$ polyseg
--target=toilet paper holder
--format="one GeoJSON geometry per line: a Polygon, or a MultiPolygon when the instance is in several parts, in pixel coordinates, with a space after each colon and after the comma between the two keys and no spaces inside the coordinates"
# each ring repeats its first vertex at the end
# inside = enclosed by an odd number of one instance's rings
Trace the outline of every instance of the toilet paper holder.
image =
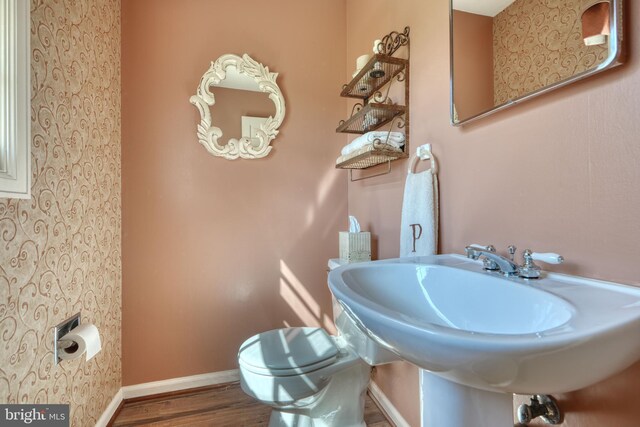
{"type": "MultiPolygon", "coordinates": [[[[66,341],[62,338],[67,334],[73,329],[79,326],[81,321],[81,316],[79,312],[59,324],[54,328],[54,343],[53,347],[54,357],[54,364],[58,364],[62,360],[59,356],[59,347],[62,341],[66,341]]],[[[66,348],[67,346],[63,344],[62,348],[66,348]]]]}

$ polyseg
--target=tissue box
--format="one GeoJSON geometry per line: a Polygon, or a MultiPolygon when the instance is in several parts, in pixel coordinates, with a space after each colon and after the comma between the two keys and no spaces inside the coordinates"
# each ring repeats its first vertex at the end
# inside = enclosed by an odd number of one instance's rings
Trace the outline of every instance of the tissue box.
{"type": "Polygon", "coordinates": [[[371,237],[370,232],[359,232],[355,233],[347,232],[339,232],[339,252],[340,258],[348,262],[371,261],[371,237]]]}

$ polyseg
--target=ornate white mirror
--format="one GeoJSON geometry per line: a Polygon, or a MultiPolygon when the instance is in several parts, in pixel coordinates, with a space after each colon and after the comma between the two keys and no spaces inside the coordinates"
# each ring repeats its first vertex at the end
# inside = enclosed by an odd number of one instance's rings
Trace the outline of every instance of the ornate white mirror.
{"type": "Polygon", "coordinates": [[[214,61],[202,77],[196,93],[189,101],[196,106],[200,112],[201,120],[197,128],[198,141],[213,155],[231,159],[243,158],[248,159],[257,159],[268,155],[272,148],[270,145],[277,135],[285,114],[285,103],[283,95],[276,81],[277,73],[270,72],[268,68],[254,60],[247,53],[241,57],[231,54],[226,54],[214,61]],[[230,138],[226,143],[220,141],[224,130],[220,123],[226,123],[226,131],[235,128],[238,133],[242,130],[242,136],[238,138],[230,138]],[[244,108],[234,108],[238,103],[242,103],[244,108]],[[265,106],[265,99],[269,107],[265,106]]]}
{"type": "Polygon", "coordinates": [[[30,198],[30,83],[30,51],[29,36],[30,24],[29,1],[21,0],[5,0],[0,3],[0,53],[0,197],[17,198],[30,198]]]}
{"type": "Polygon", "coordinates": [[[622,20],[622,0],[566,0],[560,1],[516,0],[450,0],[451,94],[451,123],[456,126],[467,123],[534,97],[621,64],[622,20]]]}

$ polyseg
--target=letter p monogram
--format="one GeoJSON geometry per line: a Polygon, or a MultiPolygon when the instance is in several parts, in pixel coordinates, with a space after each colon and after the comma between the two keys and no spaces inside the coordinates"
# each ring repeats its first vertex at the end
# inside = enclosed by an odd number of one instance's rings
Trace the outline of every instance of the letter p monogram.
{"type": "Polygon", "coordinates": [[[423,231],[422,226],[419,224],[411,224],[410,227],[412,228],[413,244],[413,248],[412,253],[416,253],[416,241],[420,239],[423,231]],[[417,235],[416,234],[416,230],[418,230],[417,235]]]}

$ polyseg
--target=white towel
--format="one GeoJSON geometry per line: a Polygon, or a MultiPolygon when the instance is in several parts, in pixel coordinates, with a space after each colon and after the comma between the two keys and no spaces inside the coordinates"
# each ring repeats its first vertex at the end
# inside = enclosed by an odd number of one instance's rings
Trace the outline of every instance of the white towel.
{"type": "Polygon", "coordinates": [[[424,256],[435,254],[437,250],[438,216],[437,176],[430,170],[418,173],[409,172],[406,180],[403,200],[401,226],[400,257],[424,256]]]}
{"type": "MultiPolygon", "coordinates": [[[[344,162],[355,158],[361,155],[375,150],[374,144],[370,143],[361,148],[350,153],[346,155],[342,155],[338,157],[336,161],[336,166],[344,162]]],[[[402,148],[396,148],[391,146],[387,146],[384,148],[388,151],[393,151],[402,152],[402,148]]]]}
{"type": "Polygon", "coordinates": [[[405,135],[401,132],[395,132],[376,131],[372,132],[369,132],[355,139],[341,150],[341,155],[345,156],[367,145],[372,143],[377,139],[381,141],[381,143],[385,143],[395,148],[400,148],[404,145],[405,135]]]}

